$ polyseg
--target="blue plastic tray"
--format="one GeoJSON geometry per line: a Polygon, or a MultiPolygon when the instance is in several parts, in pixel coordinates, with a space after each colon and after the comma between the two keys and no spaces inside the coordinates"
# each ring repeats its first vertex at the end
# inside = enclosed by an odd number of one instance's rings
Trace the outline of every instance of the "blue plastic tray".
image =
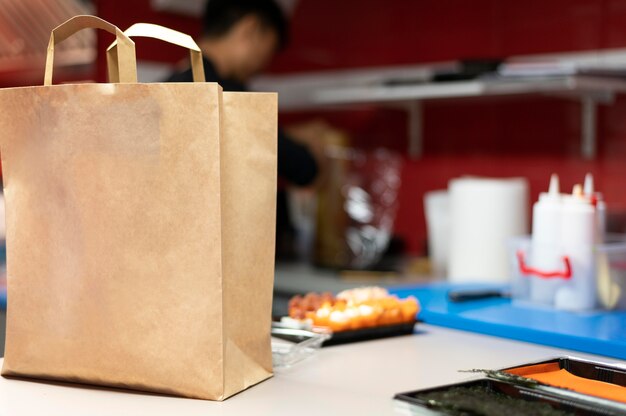
{"type": "Polygon", "coordinates": [[[390,292],[401,297],[412,295],[418,298],[422,307],[419,319],[430,324],[480,333],[594,354],[626,359],[626,312],[611,312],[599,311],[580,313],[572,313],[537,307],[517,305],[506,299],[496,298],[458,303],[448,302],[447,294],[450,289],[475,289],[488,288],[501,289],[506,287],[484,284],[456,285],[445,283],[435,284],[389,288],[390,292]]]}

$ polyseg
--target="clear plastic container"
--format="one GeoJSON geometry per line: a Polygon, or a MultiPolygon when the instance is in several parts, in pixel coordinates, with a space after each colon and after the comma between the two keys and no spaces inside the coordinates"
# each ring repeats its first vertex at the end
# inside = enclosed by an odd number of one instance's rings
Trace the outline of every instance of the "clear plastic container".
{"type": "Polygon", "coordinates": [[[302,329],[285,328],[276,326],[273,326],[271,331],[272,337],[271,344],[272,348],[273,366],[275,370],[289,367],[315,354],[321,347],[324,341],[330,338],[330,334],[314,332],[302,329]]]}
{"type": "Polygon", "coordinates": [[[554,307],[559,309],[580,310],[600,309],[605,310],[626,310],[626,235],[608,235],[606,243],[588,247],[590,262],[579,262],[575,254],[563,253],[554,247],[532,247],[530,236],[513,238],[509,244],[512,284],[512,297],[514,302],[554,307]],[[581,301],[578,305],[575,301],[565,305],[562,298],[571,293],[573,299],[591,299],[593,302],[581,301]],[[543,256],[543,267],[537,267],[533,262],[539,251],[543,256]],[[545,253],[550,253],[548,261],[545,260],[545,253]]]}

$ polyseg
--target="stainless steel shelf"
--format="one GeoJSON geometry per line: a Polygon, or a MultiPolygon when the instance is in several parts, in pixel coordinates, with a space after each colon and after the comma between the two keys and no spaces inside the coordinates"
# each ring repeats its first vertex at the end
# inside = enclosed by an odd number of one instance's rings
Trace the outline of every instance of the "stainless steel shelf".
{"type": "Polygon", "coordinates": [[[281,110],[286,111],[326,108],[337,108],[368,104],[401,106],[409,112],[409,154],[414,157],[421,157],[423,121],[421,101],[479,97],[543,95],[579,100],[581,104],[581,154],[583,158],[590,159],[596,156],[596,116],[598,104],[611,104],[617,94],[626,92],[626,79],[615,77],[607,77],[576,75],[542,77],[496,77],[470,81],[438,82],[395,85],[374,84],[324,87],[323,82],[298,84],[297,80],[280,85],[287,96],[286,102],[281,106],[281,110]]]}
{"type": "Polygon", "coordinates": [[[332,105],[379,104],[406,102],[409,119],[409,154],[413,157],[419,157],[422,152],[422,117],[420,101],[475,97],[528,95],[537,94],[579,99],[581,104],[581,154],[584,159],[595,158],[597,146],[596,121],[597,104],[611,104],[616,94],[626,92],[626,80],[608,77],[573,76],[512,78],[495,78],[482,80],[395,86],[374,86],[339,88],[313,92],[311,105],[316,106],[332,105]]]}
{"type": "Polygon", "coordinates": [[[591,95],[600,99],[608,100],[613,93],[626,91],[626,80],[614,78],[604,78],[584,76],[561,76],[541,78],[534,77],[522,78],[497,78],[482,80],[429,83],[413,85],[391,86],[373,86],[338,88],[313,92],[311,106],[322,105],[354,104],[361,103],[381,103],[397,101],[427,100],[457,98],[510,95],[551,94],[591,95]]]}

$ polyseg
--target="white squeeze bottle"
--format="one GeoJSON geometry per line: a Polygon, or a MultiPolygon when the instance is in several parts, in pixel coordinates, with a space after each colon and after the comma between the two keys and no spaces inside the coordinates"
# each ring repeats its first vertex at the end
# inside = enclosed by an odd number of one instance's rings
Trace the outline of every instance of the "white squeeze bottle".
{"type": "MultiPolygon", "coordinates": [[[[528,262],[534,269],[542,271],[553,271],[562,269],[562,255],[560,247],[561,228],[562,195],[560,194],[559,177],[554,173],[551,177],[548,193],[540,193],[539,199],[533,206],[531,249],[528,262]]],[[[534,302],[553,306],[556,291],[563,282],[560,278],[543,278],[536,275],[524,277],[530,279],[530,300],[534,302]]]]}
{"type": "Polygon", "coordinates": [[[595,191],[593,176],[591,173],[587,173],[585,177],[583,191],[584,195],[595,205],[597,229],[596,243],[601,244],[605,242],[606,224],[606,204],[601,193],[595,191]]]}
{"type": "Polygon", "coordinates": [[[561,244],[564,254],[569,255],[573,276],[556,294],[554,306],[558,309],[577,311],[592,310],[596,305],[595,265],[593,248],[597,238],[598,231],[595,208],[592,202],[584,196],[581,185],[576,185],[571,196],[564,197],[561,221],[561,244]]]}

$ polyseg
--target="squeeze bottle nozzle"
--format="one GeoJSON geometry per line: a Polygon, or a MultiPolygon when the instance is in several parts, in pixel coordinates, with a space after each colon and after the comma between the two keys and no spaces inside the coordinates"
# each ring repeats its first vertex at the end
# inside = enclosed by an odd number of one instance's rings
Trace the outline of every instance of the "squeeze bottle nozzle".
{"type": "Polygon", "coordinates": [[[584,180],[584,185],[583,190],[585,195],[590,197],[594,195],[594,181],[593,176],[591,173],[587,173],[584,180]]]}
{"type": "Polygon", "coordinates": [[[560,189],[559,178],[557,174],[554,173],[551,175],[549,189],[548,193],[553,196],[557,196],[560,192],[560,189]]]}

